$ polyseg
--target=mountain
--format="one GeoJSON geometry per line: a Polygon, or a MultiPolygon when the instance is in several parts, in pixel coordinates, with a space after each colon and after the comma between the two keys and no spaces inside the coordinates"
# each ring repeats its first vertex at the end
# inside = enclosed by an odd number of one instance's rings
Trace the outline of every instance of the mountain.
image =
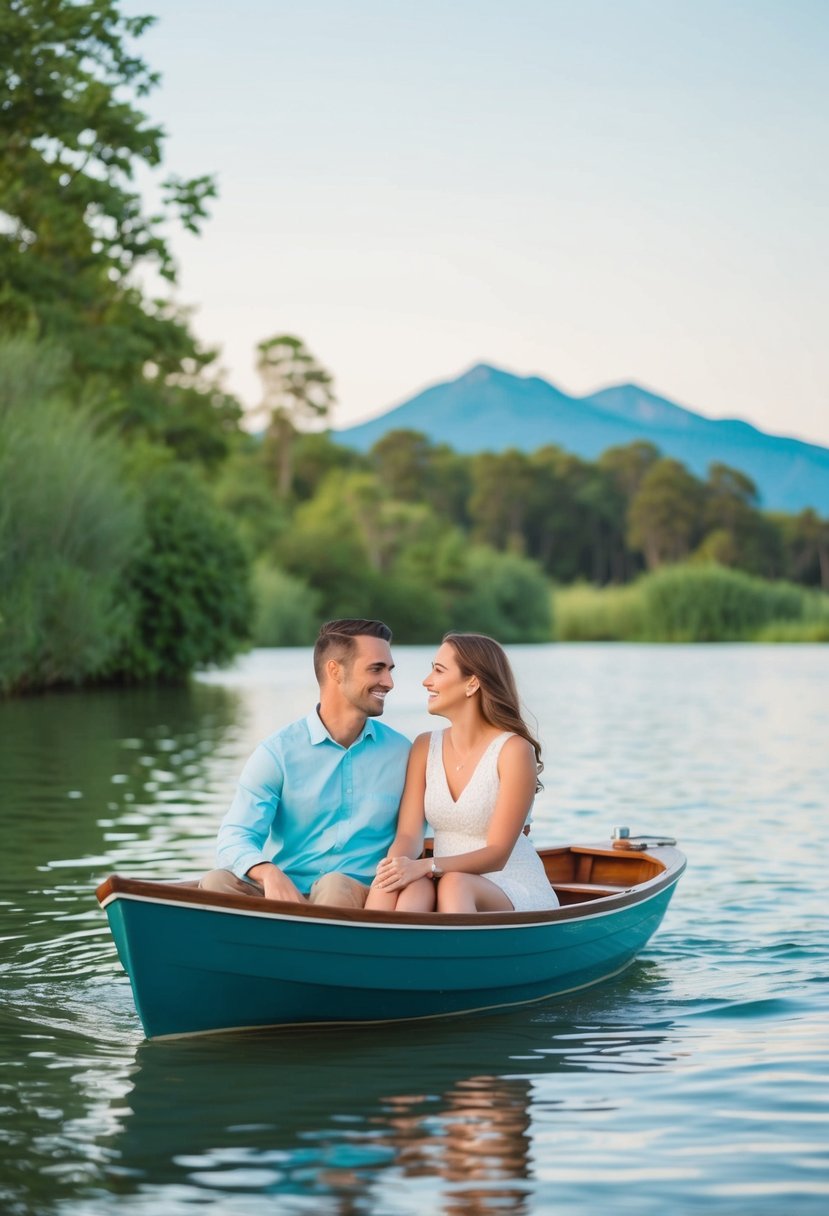
{"type": "Polygon", "coordinates": [[[481,363],[458,378],[432,386],[372,420],[334,433],[338,442],[365,452],[389,430],[414,429],[463,453],[501,451],[511,447],[529,451],[551,443],[592,461],[609,447],[648,439],[664,454],[680,460],[698,476],[704,477],[711,462],[717,461],[743,471],[756,483],[763,508],[794,513],[811,506],[822,515],[829,515],[829,449],[790,438],[768,435],[740,419],[712,420],[633,384],[612,386],[583,397],[572,397],[540,377],[520,377],[481,363]]]}

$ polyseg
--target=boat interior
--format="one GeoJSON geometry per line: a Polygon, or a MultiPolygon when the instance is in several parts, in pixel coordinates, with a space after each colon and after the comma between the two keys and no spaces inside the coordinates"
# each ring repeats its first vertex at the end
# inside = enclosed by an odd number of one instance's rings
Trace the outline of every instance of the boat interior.
{"type": "MultiPolygon", "coordinates": [[[[652,851],[628,850],[609,842],[600,844],[568,845],[537,849],[547,876],[557,895],[560,906],[583,904],[624,893],[663,874],[670,866],[652,851]]],[[[115,893],[131,893],[143,896],[162,894],[175,901],[196,902],[227,907],[248,908],[250,902],[247,896],[210,893],[200,890],[196,879],[157,882],[112,875],[98,887],[97,894],[102,904],[115,893]]],[[[378,914],[342,908],[340,918],[361,920],[378,914]]],[[[314,918],[326,914],[323,906],[303,906],[303,914],[314,918]]],[[[487,915],[496,921],[506,914],[478,914],[470,918],[477,923],[481,917],[487,915]]],[[[401,913],[401,920],[418,920],[417,916],[401,913]]],[[[427,840],[424,854],[431,855],[431,840],[427,840]]]]}

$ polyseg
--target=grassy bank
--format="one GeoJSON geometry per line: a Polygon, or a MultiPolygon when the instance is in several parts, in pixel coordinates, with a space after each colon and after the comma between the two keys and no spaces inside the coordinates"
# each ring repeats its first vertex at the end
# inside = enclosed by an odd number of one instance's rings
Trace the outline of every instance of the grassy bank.
{"type": "Polygon", "coordinates": [[[716,565],[686,565],[666,568],[645,576],[628,586],[597,588],[583,583],[554,591],[554,637],[560,641],[712,642],[718,641],[829,642],[829,595],[785,582],[771,582],[716,565]]]}

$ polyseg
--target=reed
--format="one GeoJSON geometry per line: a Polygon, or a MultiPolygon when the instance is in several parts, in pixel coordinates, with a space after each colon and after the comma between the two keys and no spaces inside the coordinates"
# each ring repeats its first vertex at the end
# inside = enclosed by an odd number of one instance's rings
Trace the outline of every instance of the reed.
{"type": "Polygon", "coordinates": [[[556,588],[553,593],[554,636],[556,640],[570,642],[639,640],[643,635],[644,628],[641,590],[636,584],[599,588],[583,582],[566,587],[556,588]]]}
{"type": "Polygon", "coordinates": [[[565,641],[715,642],[723,641],[806,642],[829,642],[829,597],[818,591],[783,582],[770,582],[743,572],[715,565],[690,564],[667,567],[644,576],[631,585],[599,588],[581,583],[554,591],[555,639],[565,641]]]}
{"type": "Polygon", "coordinates": [[[790,583],[769,582],[743,572],[716,565],[689,565],[666,567],[647,576],[640,583],[644,609],[644,628],[648,640],[674,642],[705,642],[749,640],[764,626],[774,621],[800,621],[804,616],[806,604],[803,589],[790,583]]]}

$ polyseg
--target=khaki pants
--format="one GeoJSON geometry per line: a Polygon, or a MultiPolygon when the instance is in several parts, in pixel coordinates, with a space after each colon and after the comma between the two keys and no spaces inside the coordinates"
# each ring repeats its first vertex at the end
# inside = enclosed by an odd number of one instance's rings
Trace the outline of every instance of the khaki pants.
{"type": "MultiPolygon", "coordinates": [[[[365,904],[369,891],[369,887],[341,873],[332,872],[323,875],[312,885],[308,898],[310,903],[349,908],[362,908],[365,904]]],[[[240,879],[229,870],[218,869],[209,872],[199,881],[199,888],[223,894],[243,895],[250,897],[264,897],[263,885],[251,879],[240,879]]]]}

